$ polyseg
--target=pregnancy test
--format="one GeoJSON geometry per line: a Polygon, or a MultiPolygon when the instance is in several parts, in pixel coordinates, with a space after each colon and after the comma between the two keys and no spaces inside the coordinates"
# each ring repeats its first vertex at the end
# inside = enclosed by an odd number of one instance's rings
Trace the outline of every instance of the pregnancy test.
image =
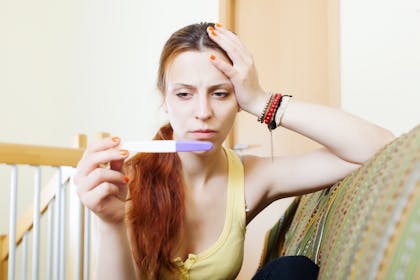
{"type": "Polygon", "coordinates": [[[122,142],[120,146],[121,149],[125,149],[132,153],[142,152],[147,153],[164,153],[183,152],[206,151],[211,150],[213,146],[212,142],[202,141],[189,141],[167,140],[153,140],[151,141],[122,142]]]}

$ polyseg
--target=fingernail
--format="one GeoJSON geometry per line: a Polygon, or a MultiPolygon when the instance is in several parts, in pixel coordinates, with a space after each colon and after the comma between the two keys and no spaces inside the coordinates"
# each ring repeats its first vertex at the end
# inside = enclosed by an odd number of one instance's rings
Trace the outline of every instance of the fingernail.
{"type": "Polygon", "coordinates": [[[129,178],[130,177],[126,176],[125,175],[124,180],[127,184],[129,182],[129,178]]]}
{"type": "Polygon", "coordinates": [[[120,141],[120,138],[118,137],[112,137],[112,141],[116,143],[120,141]]]}
{"type": "Polygon", "coordinates": [[[213,31],[214,31],[214,29],[211,25],[210,27],[209,25],[208,30],[213,31]]]}
{"type": "Polygon", "coordinates": [[[223,26],[219,23],[216,23],[215,26],[217,27],[221,27],[223,26]]]}
{"type": "Polygon", "coordinates": [[[127,156],[129,154],[128,150],[122,149],[121,151],[120,149],[120,154],[123,156],[127,156]]]}
{"type": "Polygon", "coordinates": [[[213,60],[217,59],[216,58],[214,55],[210,55],[210,59],[213,60]]]}
{"type": "Polygon", "coordinates": [[[211,31],[211,35],[216,36],[217,36],[216,32],[215,31],[211,31]]]}

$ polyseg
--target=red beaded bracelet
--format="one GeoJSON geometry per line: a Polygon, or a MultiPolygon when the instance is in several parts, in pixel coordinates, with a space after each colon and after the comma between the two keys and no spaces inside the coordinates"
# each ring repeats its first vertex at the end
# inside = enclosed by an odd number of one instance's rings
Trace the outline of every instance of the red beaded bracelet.
{"type": "Polygon", "coordinates": [[[264,122],[264,123],[268,125],[272,120],[275,114],[274,113],[278,108],[278,107],[280,104],[281,99],[282,95],[281,93],[276,93],[273,101],[269,108],[268,112],[265,117],[264,122]]]}

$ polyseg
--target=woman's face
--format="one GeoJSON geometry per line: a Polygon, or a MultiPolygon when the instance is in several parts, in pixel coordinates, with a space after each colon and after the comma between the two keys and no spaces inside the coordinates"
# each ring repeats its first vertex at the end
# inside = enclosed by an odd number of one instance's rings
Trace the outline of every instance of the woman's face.
{"type": "Polygon", "coordinates": [[[228,60],[219,51],[207,49],[203,51],[190,51],[184,52],[176,56],[173,61],[168,67],[166,74],[166,88],[164,106],[169,116],[169,120],[174,130],[174,139],[181,140],[200,140],[213,142],[214,145],[221,145],[227,136],[233,124],[238,108],[233,86],[228,78],[214,66],[212,64],[209,58],[211,54],[216,54],[218,59],[223,59],[228,62],[228,60]]]}

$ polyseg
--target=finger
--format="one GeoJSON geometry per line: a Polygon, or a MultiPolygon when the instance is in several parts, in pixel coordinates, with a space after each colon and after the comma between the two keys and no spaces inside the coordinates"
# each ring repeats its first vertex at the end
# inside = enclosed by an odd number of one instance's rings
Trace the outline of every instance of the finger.
{"type": "Polygon", "coordinates": [[[213,65],[223,73],[230,79],[231,79],[236,75],[236,71],[234,67],[230,64],[221,59],[215,55],[211,53],[210,58],[210,59],[213,65]]]}
{"type": "Polygon", "coordinates": [[[100,212],[101,208],[101,202],[105,199],[111,196],[113,196],[117,197],[119,192],[119,190],[117,186],[109,183],[104,183],[87,193],[82,197],[82,201],[84,205],[95,212],[100,212]]]}
{"type": "Polygon", "coordinates": [[[77,170],[78,176],[86,176],[95,169],[98,168],[101,164],[105,164],[112,161],[124,160],[128,157],[129,153],[127,150],[121,149],[122,150],[110,148],[110,149],[101,151],[93,153],[91,153],[82,159],[78,164],[77,170]]]}
{"type": "Polygon", "coordinates": [[[122,173],[117,171],[102,168],[98,168],[93,171],[86,177],[81,181],[83,182],[78,188],[78,193],[83,193],[87,192],[100,185],[107,182],[115,184],[120,184],[125,185],[128,181],[128,177],[122,173]]]}
{"type": "Polygon", "coordinates": [[[102,139],[88,146],[86,150],[86,153],[93,153],[113,148],[119,145],[121,141],[119,137],[109,137],[102,139]]]}
{"type": "Polygon", "coordinates": [[[215,24],[215,30],[216,34],[222,34],[231,40],[232,44],[236,45],[239,48],[243,50],[246,54],[250,54],[242,42],[237,35],[228,29],[219,24],[215,24]]]}
{"type": "Polygon", "coordinates": [[[241,61],[243,58],[242,56],[235,45],[223,34],[217,33],[211,29],[211,27],[210,26],[207,30],[209,37],[224,50],[229,57],[233,63],[234,65],[241,61]]]}
{"type": "Polygon", "coordinates": [[[243,61],[246,63],[252,63],[252,57],[245,47],[242,43],[237,36],[230,31],[224,28],[220,27],[216,30],[211,27],[208,28],[208,33],[211,39],[224,49],[229,56],[235,64],[241,63],[243,61]]]}

